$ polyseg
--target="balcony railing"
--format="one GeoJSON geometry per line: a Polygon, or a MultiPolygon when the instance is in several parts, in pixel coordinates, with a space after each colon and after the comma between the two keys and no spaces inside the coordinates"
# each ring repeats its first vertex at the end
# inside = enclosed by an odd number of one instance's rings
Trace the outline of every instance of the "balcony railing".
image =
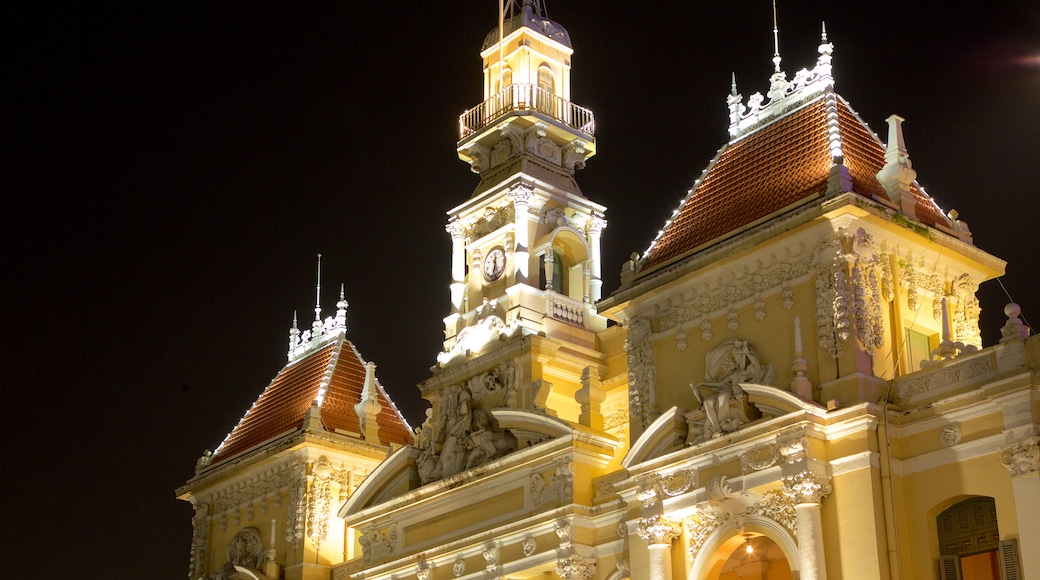
{"type": "Polygon", "coordinates": [[[539,112],[556,120],[591,137],[594,135],[595,123],[592,111],[572,103],[532,84],[514,84],[506,87],[482,103],[462,114],[459,120],[460,140],[464,139],[505,115],[512,112],[539,112]]]}

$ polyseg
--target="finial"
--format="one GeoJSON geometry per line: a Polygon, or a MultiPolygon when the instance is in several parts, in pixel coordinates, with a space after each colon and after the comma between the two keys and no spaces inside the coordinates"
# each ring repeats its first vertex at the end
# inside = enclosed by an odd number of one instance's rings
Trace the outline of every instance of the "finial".
{"type": "Polygon", "coordinates": [[[345,328],[346,324],[346,311],[348,304],[345,299],[344,286],[342,282],[341,284],[339,300],[337,303],[336,322],[338,326],[345,328]]]}
{"type": "Polygon", "coordinates": [[[735,96],[738,94],[735,76],[735,72],[731,72],[731,95],[735,96]]]}
{"type": "Polygon", "coordinates": [[[828,37],[827,39],[826,25],[824,20],[822,23],[821,43],[827,43],[828,37]]]}
{"type": "Polygon", "coordinates": [[[780,64],[781,62],[781,58],[779,53],[778,40],[777,11],[776,6],[776,0],[772,0],[773,16],[773,25],[774,47],[774,55],[773,60],[775,68],[775,72],[781,72],[780,64]]]}
{"type": "Polygon", "coordinates": [[[297,312],[294,310],[292,326],[289,332],[288,347],[288,351],[287,355],[290,362],[293,360],[294,351],[299,345],[301,341],[300,335],[300,331],[298,327],[297,316],[297,312]]]}
{"type": "Polygon", "coordinates": [[[323,256],[319,253],[317,256],[317,274],[316,297],[316,301],[315,312],[316,316],[315,320],[320,321],[321,317],[320,295],[321,271],[321,258],[323,256]]]}

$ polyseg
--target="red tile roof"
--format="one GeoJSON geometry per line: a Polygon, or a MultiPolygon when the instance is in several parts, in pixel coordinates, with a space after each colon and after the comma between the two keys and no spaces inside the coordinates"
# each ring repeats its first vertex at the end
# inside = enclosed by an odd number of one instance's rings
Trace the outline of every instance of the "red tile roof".
{"type": "MultiPolygon", "coordinates": [[[[884,165],[885,146],[840,96],[825,93],[783,117],[732,141],[721,149],[706,170],[701,181],[680,206],[678,213],[646,255],[642,268],[643,272],[682,256],[704,245],[757,222],[806,198],[823,198],[828,192],[828,179],[832,165],[827,120],[830,102],[836,115],[844,162],[852,181],[852,191],[867,197],[890,198],[874,176],[884,165]]],[[[917,203],[917,216],[922,223],[933,226],[947,223],[940,209],[915,183],[911,188],[917,203]]]]}
{"type": "MultiPolygon", "coordinates": [[[[327,431],[334,432],[338,429],[353,434],[360,433],[358,417],[354,407],[360,400],[365,380],[365,363],[352,343],[341,335],[328,344],[301,358],[286,365],[263,392],[215,452],[210,463],[214,465],[288,431],[300,429],[308,409],[317,397],[325,377],[329,377],[327,391],[321,406],[322,420],[327,431]]],[[[377,419],[381,444],[413,444],[413,434],[403,417],[377,380],[378,396],[382,409],[377,419]]]]}

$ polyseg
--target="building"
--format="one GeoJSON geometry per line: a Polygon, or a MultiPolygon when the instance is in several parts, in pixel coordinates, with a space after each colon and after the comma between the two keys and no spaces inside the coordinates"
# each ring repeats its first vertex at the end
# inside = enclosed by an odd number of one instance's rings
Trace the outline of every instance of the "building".
{"type": "Polygon", "coordinates": [[[338,404],[330,400],[338,366],[327,362],[345,350],[345,310],[323,326],[319,311],[311,337],[291,334],[290,363],[179,495],[197,506],[191,578],[318,578],[380,580],[564,577],[569,579],[1020,578],[1039,573],[1040,541],[1040,428],[1040,347],[1009,304],[1001,344],[980,349],[977,285],[1003,273],[1004,262],[974,246],[968,226],[940,208],[917,182],[898,116],[891,116],[883,143],[834,89],[831,45],[823,33],[817,63],[788,79],[777,53],[767,95],[728,95],[730,140],[718,152],[646,252],[623,265],[619,290],[603,298],[599,245],[607,210],[580,190],[574,176],[596,152],[594,114],[570,101],[570,40],[566,30],[526,0],[483,40],[484,101],[460,116],[458,154],[480,178],[473,194],[448,213],[453,267],[443,350],[431,377],[418,387],[431,408],[414,438],[351,345],[358,367],[338,404]],[[271,541],[248,523],[269,502],[277,506],[271,541]],[[307,375],[311,386],[290,391],[288,383],[307,375]],[[274,420],[283,405],[293,408],[292,421],[274,420]]]}

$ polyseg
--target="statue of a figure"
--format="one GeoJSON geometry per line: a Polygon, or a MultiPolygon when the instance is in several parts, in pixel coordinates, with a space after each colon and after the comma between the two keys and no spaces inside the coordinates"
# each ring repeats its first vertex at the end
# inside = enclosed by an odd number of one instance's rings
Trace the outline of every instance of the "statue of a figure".
{"type": "Polygon", "coordinates": [[[771,365],[760,366],[756,355],[747,342],[737,339],[728,339],[710,351],[706,356],[705,382],[690,385],[695,397],[701,404],[707,418],[700,438],[703,440],[736,430],[742,423],[747,422],[756,411],[747,401],[740,383],[771,384],[774,379],[774,373],[771,365]]]}

